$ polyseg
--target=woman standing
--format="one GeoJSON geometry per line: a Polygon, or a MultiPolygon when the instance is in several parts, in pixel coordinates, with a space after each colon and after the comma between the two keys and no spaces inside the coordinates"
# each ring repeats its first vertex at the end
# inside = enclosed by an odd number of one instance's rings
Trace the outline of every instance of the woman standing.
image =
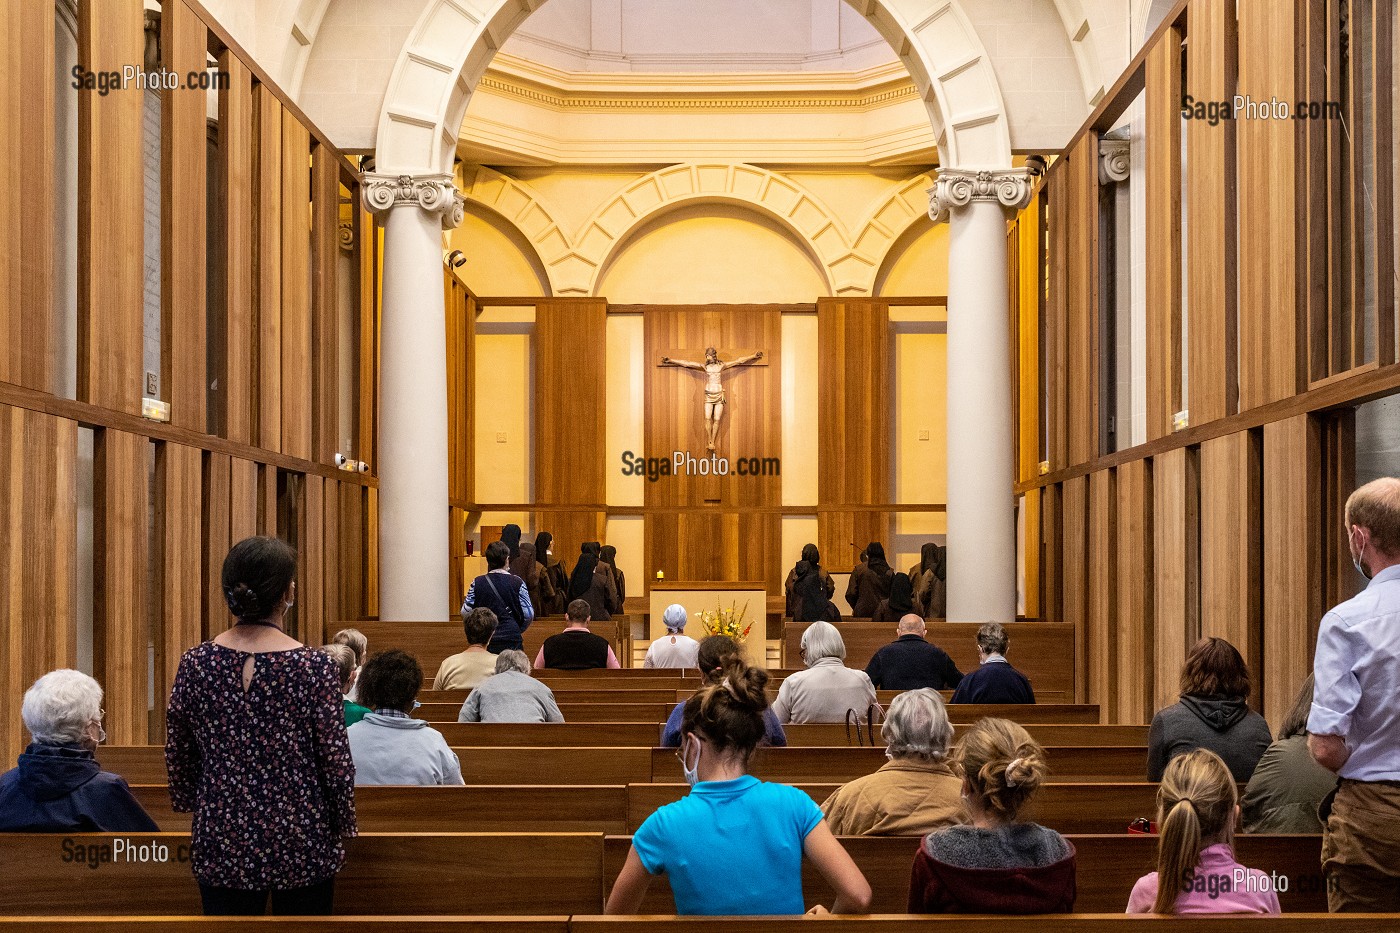
{"type": "Polygon", "coordinates": [[[270,896],[274,914],[331,914],[334,877],[344,861],[343,839],[355,835],[354,772],[345,726],[338,671],[329,656],[299,643],[284,632],[284,615],[295,600],[296,551],[278,539],[254,536],[232,547],[222,569],[222,589],[236,625],[183,654],[168,704],[166,757],[172,803],[177,812],[194,812],[191,861],[206,915],[265,914],[270,896]]]}
{"type": "Polygon", "coordinates": [[[849,579],[846,597],[847,602],[852,608],[851,616],[860,619],[871,619],[881,600],[889,597],[894,573],[887,561],[883,547],[879,542],[871,542],[865,550],[863,559],[853,570],[849,579]]]}
{"type": "Polygon", "coordinates": [[[611,619],[611,613],[619,608],[615,579],[592,550],[583,550],[569,582],[568,593],[569,600],[584,599],[590,606],[590,618],[594,621],[606,621],[611,619]]]}
{"type": "Polygon", "coordinates": [[[823,601],[829,601],[835,590],[835,583],[825,569],[820,566],[820,553],[815,543],[808,543],[803,547],[800,559],[790,571],[785,581],[786,607],[786,616],[794,620],[798,620],[801,602],[801,596],[798,591],[799,578],[809,572],[816,572],[820,581],[823,601]],[[804,561],[807,566],[803,567],[804,561]]]}
{"type": "Polygon", "coordinates": [[[881,600],[871,619],[872,622],[897,623],[907,614],[918,614],[914,601],[914,588],[909,576],[902,572],[895,573],[888,598],[881,600]]]}
{"type": "Polygon", "coordinates": [[[536,560],[539,564],[541,607],[546,615],[561,615],[566,611],[568,600],[567,592],[569,578],[567,570],[559,560],[552,558],[552,534],[546,531],[538,533],[534,543],[536,560]]]}

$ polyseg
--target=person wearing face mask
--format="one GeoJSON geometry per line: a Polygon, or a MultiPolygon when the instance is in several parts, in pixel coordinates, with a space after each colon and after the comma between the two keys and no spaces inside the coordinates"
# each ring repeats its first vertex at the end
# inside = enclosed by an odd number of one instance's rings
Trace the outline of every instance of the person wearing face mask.
{"type": "Polygon", "coordinates": [[[1345,503],[1344,520],[1348,548],[1357,571],[1369,581],[1363,592],[1331,609],[1321,620],[1314,661],[1315,687],[1307,725],[1309,750],[1318,763],[1341,778],[1332,800],[1324,800],[1323,868],[1331,911],[1400,912],[1400,863],[1394,855],[1400,847],[1400,745],[1394,738],[1400,731],[1400,546],[1400,479],[1386,476],[1356,489],[1345,503]]]}
{"type": "Polygon", "coordinates": [[[44,674],[24,694],[20,716],[32,740],[14,768],[0,776],[0,832],[156,832],[160,829],[134,797],[123,777],[103,770],[94,756],[97,748],[107,738],[102,725],[102,688],[91,676],[75,670],[63,669],[44,674]]]}
{"type": "MultiPolygon", "coordinates": [[[[706,685],[721,683],[730,668],[744,665],[741,647],[732,637],[724,635],[712,635],[700,640],[696,655],[696,663],[700,671],[702,679],[706,685]]],[[[682,702],[675,706],[662,730],[661,746],[675,748],[681,745],[683,717],[686,704],[682,702]]],[[[771,708],[766,708],[762,715],[766,733],[759,744],[777,747],[787,746],[787,739],[781,724],[771,708]]]]}
{"type": "Polygon", "coordinates": [[[803,914],[802,860],[805,856],[836,892],[833,913],[865,913],[871,900],[870,885],[828,827],[819,808],[805,792],[789,785],[762,782],[746,772],[749,759],[765,733],[767,673],[736,660],[726,665],[724,677],[700,690],[685,702],[678,755],[686,781],[693,787],[686,798],[658,809],[636,829],[628,855],[607,900],[606,914],[639,914],[653,875],[667,874],[677,915],[747,916],[803,914]]]}
{"type": "Polygon", "coordinates": [[[354,803],[355,771],[345,725],[339,671],[330,656],[299,643],[284,632],[285,614],[295,601],[296,551],[276,538],[252,537],[235,544],[224,560],[220,584],[235,625],[182,655],[168,702],[166,756],[171,802],[176,812],[192,812],[191,863],[206,915],[265,914],[270,897],[273,914],[331,914],[335,876],[345,859],[343,839],[357,833],[354,803]]]}

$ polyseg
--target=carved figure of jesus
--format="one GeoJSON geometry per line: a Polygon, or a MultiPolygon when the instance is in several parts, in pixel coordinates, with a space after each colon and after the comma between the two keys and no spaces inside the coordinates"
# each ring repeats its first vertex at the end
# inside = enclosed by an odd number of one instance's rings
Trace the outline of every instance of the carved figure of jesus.
{"type": "Polygon", "coordinates": [[[725,395],[721,380],[721,374],[728,369],[752,364],[763,358],[763,351],[731,361],[720,361],[715,347],[706,348],[704,363],[662,357],[661,366],[672,366],[704,372],[706,376],[704,408],[707,436],[707,451],[716,450],[716,440],[725,405],[725,395]]]}

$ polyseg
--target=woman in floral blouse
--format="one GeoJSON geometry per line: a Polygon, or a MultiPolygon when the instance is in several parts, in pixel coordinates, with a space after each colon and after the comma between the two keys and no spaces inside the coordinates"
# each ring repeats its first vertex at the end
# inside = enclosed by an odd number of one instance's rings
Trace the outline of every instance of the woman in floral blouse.
{"type": "Polygon", "coordinates": [[[206,915],[265,914],[270,896],[274,914],[330,914],[335,875],[344,861],[343,839],[355,835],[354,772],[343,715],[338,671],[331,658],[287,636],[282,622],[295,597],[295,550],[278,539],[254,536],[232,547],[222,567],[222,588],[236,625],[183,654],[168,704],[166,756],[172,802],[176,812],[194,812],[191,861],[206,915]]]}

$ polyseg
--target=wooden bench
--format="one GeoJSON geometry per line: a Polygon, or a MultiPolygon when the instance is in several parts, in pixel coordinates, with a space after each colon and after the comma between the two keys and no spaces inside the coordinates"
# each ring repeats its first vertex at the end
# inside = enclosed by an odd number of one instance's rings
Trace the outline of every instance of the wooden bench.
{"type": "MultiPolygon", "coordinates": [[[[347,859],[336,881],[335,908],[341,914],[468,915],[475,912],[527,916],[596,913],[603,909],[602,834],[533,833],[481,834],[435,832],[416,834],[365,834],[346,841],[347,859]]],[[[75,908],[91,910],[96,905],[108,915],[195,915],[201,913],[199,893],[188,864],[189,835],[176,833],[153,834],[8,834],[0,837],[0,877],[5,878],[4,912],[10,915],[71,914],[75,908]],[[163,845],[163,850],[147,849],[148,861],[139,861],[141,845],[163,845]],[[133,854],[133,860],[117,859],[117,840],[123,840],[121,855],[133,854]]]]}
{"type": "MultiPolygon", "coordinates": [[[[434,678],[442,661],[447,657],[465,650],[467,646],[462,623],[458,617],[450,621],[402,622],[372,620],[340,622],[326,628],[329,633],[345,627],[357,628],[366,636],[370,654],[391,649],[400,649],[413,654],[418,660],[428,683],[434,678]]],[[[532,662],[547,637],[562,632],[567,625],[562,618],[537,620],[525,631],[523,649],[532,662]]],[[[621,630],[626,623],[624,617],[615,617],[611,621],[589,623],[591,631],[608,639],[619,659],[623,660],[626,649],[621,630]]]]}
{"type": "MultiPolygon", "coordinates": [[[[420,832],[585,832],[622,833],[632,831],[627,824],[627,788],[623,785],[566,785],[362,786],[355,788],[357,826],[361,832],[399,833],[420,832]]],[[[167,784],[132,784],[132,793],[164,832],[189,832],[192,815],[173,812],[167,784]]]]}
{"type": "MultiPolygon", "coordinates": [[[[561,695],[555,695],[567,723],[610,722],[644,722],[658,724],[664,722],[674,708],[675,702],[638,703],[570,702],[561,695]]],[[[456,722],[461,706],[461,701],[454,703],[422,702],[422,706],[413,713],[414,717],[435,723],[456,722]]]]}
{"type": "MultiPolygon", "coordinates": [[[[263,933],[346,933],[350,931],[369,930],[378,933],[536,933],[569,933],[569,916],[516,917],[494,916],[457,917],[409,916],[257,917],[188,917],[144,915],[125,917],[77,916],[55,917],[0,917],[0,930],[22,933],[194,933],[259,931],[263,933]]],[[[90,910],[96,908],[91,905],[79,905],[90,910]]]]}
{"type": "MultiPolygon", "coordinates": [[[[1048,699],[1051,692],[1073,697],[1075,678],[1074,626],[1066,623],[1018,622],[1006,626],[1010,641],[1007,660],[1030,679],[1039,698],[1048,699]]],[[[844,622],[839,627],[846,649],[845,665],[854,668],[864,668],[877,650],[896,639],[894,624],[862,622],[844,622]]],[[[927,639],[947,652],[961,671],[968,672],[979,666],[976,639],[979,623],[930,622],[927,639]]],[[[800,641],[808,623],[789,622],[784,624],[782,644],[782,665],[795,667],[801,664],[800,641]]]]}
{"type": "MultiPolygon", "coordinates": [[[[1155,869],[1156,841],[1155,837],[1123,835],[1069,836],[1077,851],[1077,889],[1076,910],[1087,913],[1121,913],[1125,908],[1133,885],[1139,877],[1155,869]]],[[[1290,891],[1279,894],[1282,911],[1326,911],[1326,896],[1319,865],[1321,836],[1240,836],[1235,842],[1240,863],[1267,873],[1276,871],[1290,878],[1290,891]]],[[[912,863],[921,841],[911,837],[846,837],[841,840],[871,885],[874,895],[871,913],[898,913],[906,910],[912,863]]],[[[640,912],[662,915],[676,912],[666,877],[654,877],[640,912]]],[[[630,836],[608,836],[605,842],[606,874],[610,890],[630,848],[630,836]]],[[[809,863],[804,862],[803,877],[805,904],[831,904],[834,894],[809,863]]]]}
{"type": "MultiPolygon", "coordinates": [[[[1126,832],[1128,824],[1138,817],[1155,818],[1157,787],[1156,783],[1086,783],[1082,784],[1050,784],[1042,787],[1024,813],[1024,817],[1066,834],[1113,834],[1126,832]]],[[[686,784],[629,784],[626,795],[627,808],[626,821],[628,832],[635,832],[644,820],[660,807],[678,801],[689,792],[686,784]]],[[[832,783],[806,783],[796,785],[820,805],[841,785],[832,783]]]]}
{"type": "MultiPolygon", "coordinates": [[[[1007,718],[1024,725],[1033,723],[1098,725],[1101,721],[1099,704],[1047,703],[1030,704],[949,704],[948,711],[951,721],[958,723],[971,723],[983,718],[1007,718]]],[[[878,701],[886,710],[900,691],[877,691],[878,701]]],[[[677,694],[677,701],[683,701],[693,694],[694,690],[679,690],[677,694]]],[[[776,699],[776,692],[771,692],[772,697],[776,699]]]]}

